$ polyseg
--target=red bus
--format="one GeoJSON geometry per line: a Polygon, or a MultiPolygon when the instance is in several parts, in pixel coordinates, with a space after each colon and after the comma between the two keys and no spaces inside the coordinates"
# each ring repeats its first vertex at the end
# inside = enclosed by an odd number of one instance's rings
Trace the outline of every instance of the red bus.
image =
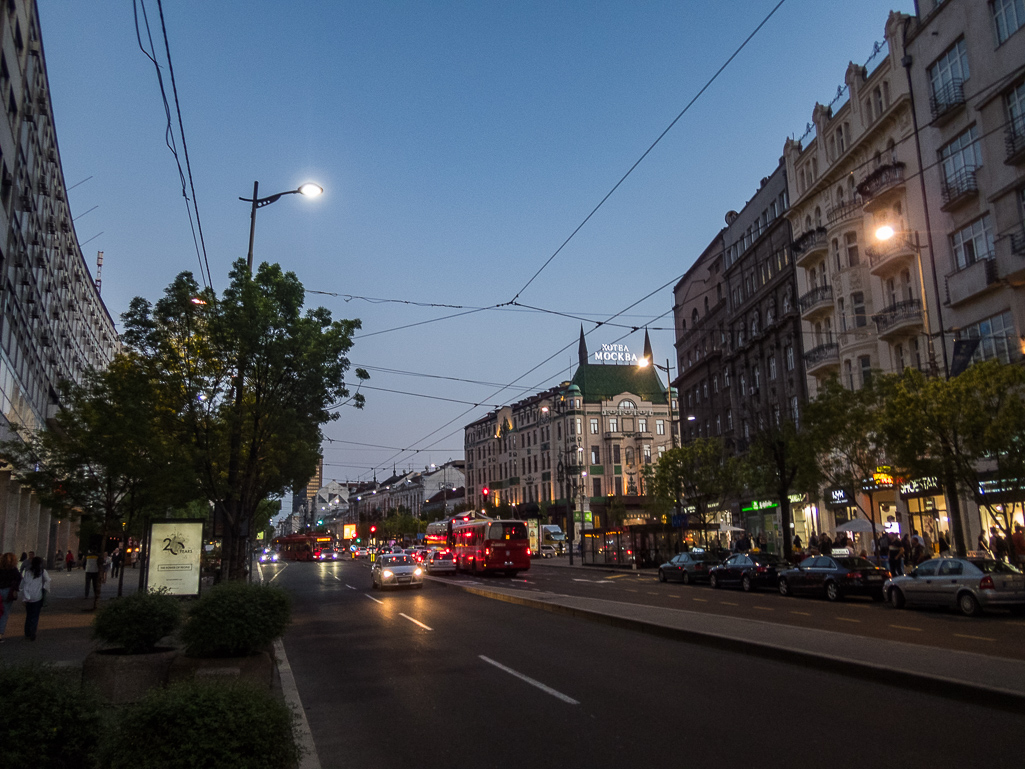
{"type": "Polygon", "coordinates": [[[482,519],[466,521],[453,521],[451,526],[454,556],[457,570],[469,571],[475,574],[491,571],[504,571],[507,576],[513,576],[519,571],[530,569],[530,554],[527,523],[523,521],[482,519]]]}
{"type": "Polygon", "coordinates": [[[274,539],[274,546],[278,548],[281,560],[300,561],[313,561],[320,560],[320,554],[322,550],[335,551],[335,538],[329,534],[293,534],[274,539]]]}
{"type": "Polygon", "coordinates": [[[427,547],[436,548],[450,548],[454,546],[452,534],[453,525],[474,520],[491,520],[489,517],[475,511],[470,512],[458,513],[446,518],[429,523],[426,528],[425,543],[427,547]]]}

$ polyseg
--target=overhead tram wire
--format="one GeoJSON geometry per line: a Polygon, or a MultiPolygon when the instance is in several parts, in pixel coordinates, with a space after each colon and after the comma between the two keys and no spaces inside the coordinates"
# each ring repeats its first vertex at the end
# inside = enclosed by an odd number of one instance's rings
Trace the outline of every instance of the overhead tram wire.
{"type": "Polygon", "coordinates": [[[186,207],[200,269],[200,274],[206,287],[212,289],[212,277],[209,270],[209,265],[205,261],[205,253],[201,253],[196,233],[196,224],[193,220],[193,214],[186,188],[186,180],[177,151],[170,110],[160,65],[156,58],[156,52],[144,0],[133,0],[133,10],[138,44],[140,49],[153,64],[156,71],[157,79],[165,111],[166,121],[165,142],[175,160],[179,175],[183,196],[186,201],[186,207]],[[139,26],[139,9],[140,5],[150,47],[150,51],[144,47],[139,26]]]}
{"type": "Polygon", "coordinates": [[[787,0],[780,0],[765,17],[704,85],[698,92],[612,188],[524,285],[508,303],[514,305],[520,296],[546,268],[643,161],[703,94],[738,55],[785,2],[787,0]]]}

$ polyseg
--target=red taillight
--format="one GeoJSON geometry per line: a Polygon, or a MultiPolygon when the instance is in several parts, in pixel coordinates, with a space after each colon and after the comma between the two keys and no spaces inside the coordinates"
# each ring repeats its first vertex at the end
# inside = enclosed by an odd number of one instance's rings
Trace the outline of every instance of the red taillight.
{"type": "Polygon", "coordinates": [[[762,566],[758,566],[757,568],[756,566],[756,573],[760,573],[758,574],[764,573],[768,571],[767,567],[762,566]]]}
{"type": "Polygon", "coordinates": [[[488,546],[485,550],[485,556],[490,556],[491,554],[491,548],[489,547],[488,546]]]}
{"type": "Polygon", "coordinates": [[[859,572],[849,571],[845,576],[846,579],[860,579],[863,575],[859,572]]]}
{"type": "Polygon", "coordinates": [[[979,589],[984,590],[995,590],[995,583],[990,575],[985,575],[981,580],[979,585],[979,589]]]}

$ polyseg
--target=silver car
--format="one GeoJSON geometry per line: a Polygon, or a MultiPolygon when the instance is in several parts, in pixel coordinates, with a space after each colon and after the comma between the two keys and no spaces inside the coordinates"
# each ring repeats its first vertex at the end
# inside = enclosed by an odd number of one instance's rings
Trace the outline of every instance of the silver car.
{"type": "Polygon", "coordinates": [[[452,552],[447,550],[434,550],[428,556],[426,562],[426,569],[429,574],[434,574],[447,573],[454,574],[456,570],[455,562],[452,552]]]}
{"type": "Polygon", "coordinates": [[[976,616],[989,607],[1006,607],[1018,611],[1025,609],[1025,575],[1015,567],[1000,561],[975,557],[969,558],[938,558],[925,561],[909,574],[892,578],[885,583],[884,592],[891,605],[896,608],[913,605],[955,607],[968,616],[976,616]]]}
{"type": "Polygon", "coordinates": [[[406,586],[423,588],[423,571],[412,556],[401,554],[383,554],[377,558],[371,569],[372,583],[372,588],[376,588],[406,586]]]}

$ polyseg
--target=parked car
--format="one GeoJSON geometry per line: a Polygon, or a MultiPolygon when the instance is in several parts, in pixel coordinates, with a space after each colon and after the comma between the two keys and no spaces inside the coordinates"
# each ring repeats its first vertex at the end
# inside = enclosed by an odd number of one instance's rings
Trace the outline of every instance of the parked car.
{"type": "Polygon", "coordinates": [[[423,588],[423,570],[410,555],[402,554],[386,554],[378,557],[371,570],[372,582],[372,588],[396,587],[405,586],[423,588]]]}
{"type": "Polygon", "coordinates": [[[865,595],[877,601],[884,600],[883,585],[889,576],[888,572],[863,558],[851,556],[816,556],[807,558],[795,567],[781,572],[778,578],[778,592],[784,596],[801,593],[823,595],[830,601],[838,601],[848,595],[865,595]]]}
{"type": "Polygon", "coordinates": [[[453,553],[447,550],[434,550],[429,554],[426,564],[426,569],[428,574],[455,573],[456,569],[453,553]]]}
{"type": "Polygon", "coordinates": [[[969,617],[978,615],[986,608],[998,606],[1018,611],[1025,611],[1025,574],[1015,567],[998,560],[982,558],[944,558],[927,560],[907,575],[890,578],[884,586],[886,597],[894,608],[917,605],[956,608],[969,617]]]}
{"type": "Polygon", "coordinates": [[[542,558],[552,558],[557,556],[558,554],[556,547],[549,545],[542,545],[540,549],[540,554],[542,558]]]}
{"type": "Polygon", "coordinates": [[[719,563],[719,559],[710,553],[702,551],[681,552],[659,567],[658,574],[659,582],[678,581],[684,584],[689,584],[694,581],[708,581],[711,568],[719,563]]]}
{"type": "Polygon", "coordinates": [[[778,572],[787,568],[788,564],[780,557],[765,552],[753,552],[751,553],[737,553],[730,556],[720,564],[712,568],[709,573],[709,583],[713,589],[725,586],[739,586],[745,591],[750,592],[760,587],[777,588],[778,572]]]}

